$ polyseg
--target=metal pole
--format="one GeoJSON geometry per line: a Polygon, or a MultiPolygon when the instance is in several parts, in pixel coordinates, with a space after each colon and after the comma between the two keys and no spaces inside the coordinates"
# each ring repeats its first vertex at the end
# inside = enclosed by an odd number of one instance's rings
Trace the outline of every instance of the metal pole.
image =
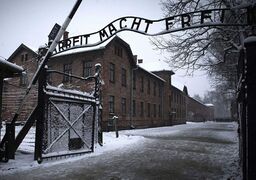
{"type": "Polygon", "coordinates": [[[47,63],[56,47],[58,42],[59,42],[64,33],[66,29],[73,17],[76,12],[82,1],[83,0],[77,0],[76,4],[75,4],[70,13],[64,22],[59,31],[57,35],[51,45],[46,54],[43,58],[40,64],[31,81],[31,82],[28,87],[25,95],[21,103],[21,104],[16,112],[14,117],[12,121],[13,122],[15,122],[19,114],[27,96],[30,91],[31,87],[37,82],[39,75],[41,72],[43,68],[47,63]]]}
{"type": "Polygon", "coordinates": [[[43,138],[43,134],[45,117],[45,105],[46,107],[45,100],[45,95],[44,91],[46,84],[46,69],[43,69],[42,74],[41,72],[39,77],[38,94],[38,109],[36,112],[36,119],[37,117],[36,126],[36,130],[35,147],[34,160],[37,160],[39,164],[40,163],[42,162],[42,149],[43,141],[42,143],[43,138]]]}
{"type": "Polygon", "coordinates": [[[28,88],[29,89],[31,88],[32,84],[35,84],[41,71],[43,70],[41,69],[45,66],[49,59],[55,49],[57,45],[64,33],[66,29],[73,17],[75,13],[80,5],[82,1],[83,0],[77,0],[77,1],[69,15],[64,22],[59,31],[57,35],[51,45],[46,54],[43,58],[43,59],[34,75],[30,84],[28,88]]]}

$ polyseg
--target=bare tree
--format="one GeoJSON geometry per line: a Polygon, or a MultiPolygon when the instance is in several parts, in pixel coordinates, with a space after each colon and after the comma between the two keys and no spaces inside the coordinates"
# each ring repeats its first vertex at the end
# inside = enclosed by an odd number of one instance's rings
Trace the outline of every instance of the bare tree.
{"type": "MultiPolygon", "coordinates": [[[[173,69],[176,70],[182,68],[192,72],[199,69],[204,70],[210,70],[212,67],[225,62],[225,54],[230,50],[234,51],[234,50],[238,51],[242,48],[245,35],[248,27],[243,27],[242,29],[238,26],[230,27],[224,26],[222,27],[206,27],[188,30],[167,35],[154,38],[152,42],[156,49],[167,52],[168,56],[166,60],[173,69]]],[[[245,6],[246,1],[242,0],[162,0],[161,3],[163,11],[166,16],[171,16],[179,14],[201,10],[205,10],[213,8],[230,8],[229,14],[225,16],[224,22],[234,22],[238,23],[243,21],[244,12],[236,7],[245,6]]],[[[177,22],[174,22],[173,27],[177,22]]],[[[234,64],[237,62],[231,62],[234,64]]]]}

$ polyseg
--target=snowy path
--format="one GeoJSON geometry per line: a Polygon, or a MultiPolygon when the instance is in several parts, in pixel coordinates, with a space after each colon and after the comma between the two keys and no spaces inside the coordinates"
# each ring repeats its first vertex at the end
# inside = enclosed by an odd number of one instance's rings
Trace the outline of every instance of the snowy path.
{"type": "Polygon", "coordinates": [[[17,155],[17,160],[11,162],[7,164],[0,163],[0,179],[96,179],[190,179],[226,179],[231,177],[239,179],[238,162],[238,141],[236,132],[237,124],[233,123],[218,123],[209,122],[205,123],[192,123],[177,126],[137,130],[121,131],[119,139],[114,138],[114,133],[104,133],[105,141],[104,147],[98,147],[95,153],[64,160],[52,161],[46,161],[39,165],[27,159],[33,155],[29,154],[24,156],[17,155]],[[20,158],[30,162],[22,163],[20,158]]]}

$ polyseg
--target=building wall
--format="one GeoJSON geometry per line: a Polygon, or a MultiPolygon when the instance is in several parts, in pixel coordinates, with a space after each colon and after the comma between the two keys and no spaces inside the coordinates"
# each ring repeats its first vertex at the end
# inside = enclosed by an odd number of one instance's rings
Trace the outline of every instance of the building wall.
{"type": "MultiPolygon", "coordinates": [[[[82,51],[74,53],[68,51],[63,55],[57,55],[51,58],[47,65],[50,70],[56,70],[62,72],[66,70],[69,75],[82,76],[95,75],[95,63],[101,63],[102,67],[102,103],[103,108],[102,115],[102,126],[103,130],[112,130],[109,126],[109,121],[114,115],[118,117],[118,125],[120,129],[147,127],[181,124],[186,122],[186,120],[195,121],[200,121],[210,119],[207,115],[212,112],[203,105],[189,97],[182,91],[171,85],[171,76],[175,73],[166,70],[154,72],[150,72],[136,65],[136,60],[132,53],[128,44],[119,38],[117,36],[104,47],[88,51],[82,51]]],[[[3,102],[3,106],[4,110],[3,115],[4,119],[9,120],[13,117],[13,115],[21,101],[26,89],[27,85],[20,85],[20,78],[13,78],[5,83],[3,102]]],[[[93,92],[94,82],[87,82],[73,78],[72,79],[66,78],[62,75],[52,73],[47,76],[49,84],[55,86],[62,86],[69,89],[75,89],[88,92],[93,92]]],[[[15,56],[11,56],[12,61],[26,69],[28,73],[28,82],[30,81],[37,67],[37,63],[35,53],[27,48],[18,48],[19,51],[15,52],[15,56]],[[24,53],[28,53],[26,61],[21,61],[21,57],[24,53]]],[[[37,99],[37,88],[35,86],[27,100],[19,120],[24,120],[36,105],[37,99]]]]}
{"type": "Polygon", "coordinates": [[[192,98],[188,96],[187,99],[188,104],[187,108],[187,121],[201,122],[206,121],[212,121],[214,118],[214,107],[212,106],[207,106],[192,98]]]}
{"type": "Polygon", "coordinates": [[[171,86],[171,116],[172,124],[182,124],[186,123],[187,107],[186,96],[183,91],[180,90],[173,86],[171,86]]]}
{"type": "Polygon", "coordinates": [[[173,73],[172,71],[168,71],[162,70],[164,71],[155,71],[151,73],[153,73],[160,77],[164,80],[163,95],[163,116],[165,123],[165,125],[172,125],[171,112],[171,105],[170,98],[172,93],[171,90],[171,76],[173,73]]]}
{"type": "MultiPolygon", "coordinates": [[[[164,114],[163,109],[164,104],[163,103],[163,95],[164,81],[156,76],[143,69],[139,67],[134,71],[133,80],[134,80],[133,87],[133,91],[132,98],[136,105],[135,106],[135,113],[136,114],[132,113],[132,121],[133,126],[138,127],[150,127],[161,126],[165,125],[165,120],[163,114],[164,114]]],[[[132,104],[132,112],[134,106],[132,104]]]]}
{"type": "Polygon", "coordinates": [[[114,40],[107,46],[104,52],[103,61],[103,71],[102,77],[104,81],[104,85],[102,87],[103,116],[103,129],[109,130],[108,123],[109,119],[114,116],[118,116],[118,126],[123,129],[128,128],[132,125],[130,120],[131,118],[131,104],[132,98],[131,100],[132,79],[131,74],[132,76],[132,70],[135,66],[133,57],[129,52],[129,51],[122,41],[114,40]],[[114,64],[114,71],[113,80],[110,76],[110,69],[114,64]],[[122,111],[122,101],[125,99],[124,106],[122,111]]]}
{"type": "MultiPolygon", "coordinates": [[[[2,119],[5,121],[11,121],[15,113],[19,107],[25,95],[27,88],[27,87],[33,76],[33,75],[37,68],[37,58],[36,54],[25,46],[23,45],[22,44],[9,60],[11,62],[23,67],[27,73],[22,75],[24,76],[5,79],[4,83],[3,94],[3,104],[2,119]]],[[[37,85],[33,86],[32,87],[32,88],[25,101],[24,100],[24,105],[23,105],[19,116],[18,121],[25,121],[34,108],[37,103],[37,85]]]]}
{"type": "Polygon", "coordinates": [[[165,124],[167,125],[171,125],[182,124],[186,123],[186,94],[182,91],[173,86],[172,85],[171,77],[174,73],[172,71],[164,70],[162,71],[155,71],[153,72],[165,80],[164,87],[163,100],[164,98],[164,114],[165,124]]]}

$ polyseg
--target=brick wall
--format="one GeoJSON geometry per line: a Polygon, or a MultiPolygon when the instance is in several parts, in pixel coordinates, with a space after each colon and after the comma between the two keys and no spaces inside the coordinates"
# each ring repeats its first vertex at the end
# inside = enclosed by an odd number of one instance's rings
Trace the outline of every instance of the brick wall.
{"type": "Polygon", "coordinates": [[[140,126],[146,127],[161,126],[165,125],[164,121],[163,104],[163,93],[164,81],[159,78],[151,73],[139,67],[134,71],[134,77],[135,83],[133,89],[133,94],[132,98],[136,105],[136,111],[135,115],[132,116],[132,120],[133,124],[135,127],[140,126]]]}
{"type": "MultiPolygon", "coordinates": [[[[37,58],[36,53],[24,45],[22,43],[22,45],[18,47],[16,51],[12,54],[8,60],[11,62],[23,67],[24,70],[25,68],[26,73],[21,77],[9,78],[4,80],[3,94],[2,119],[6,121],[10,121],[19,107],[26,92],[27,87],[32,78],[34,73],[37,68],[37,58]]],[[[18,119],[18,121],[25,121],[34,108],[37,102],[37,85],[33,86],[25,101],[24,105],[22,107],[20,115],[18,119]]]]}
{"type": "Polygon", "coordinates": [[[173,86],[172,87],[171,76],[174,74],[173,71],[167,70],[164,70],[160,71],[154,71],[153,73],[159,76],[165,80],[164,87],[163,100],[164,98],[164,114],[165,124],[167,125],[171,125],[182,124],[186,122],[186,94],[182,91],[173,86]]]}
{"type": "Polygon", "coordinates": [[[187,97],[188,106],[187,113],[187,121],[201,122],[203,121],[212,120],[214,119],[213,115],[214,107],[209,107],[194,99],[190,97],[187,97]]]}

